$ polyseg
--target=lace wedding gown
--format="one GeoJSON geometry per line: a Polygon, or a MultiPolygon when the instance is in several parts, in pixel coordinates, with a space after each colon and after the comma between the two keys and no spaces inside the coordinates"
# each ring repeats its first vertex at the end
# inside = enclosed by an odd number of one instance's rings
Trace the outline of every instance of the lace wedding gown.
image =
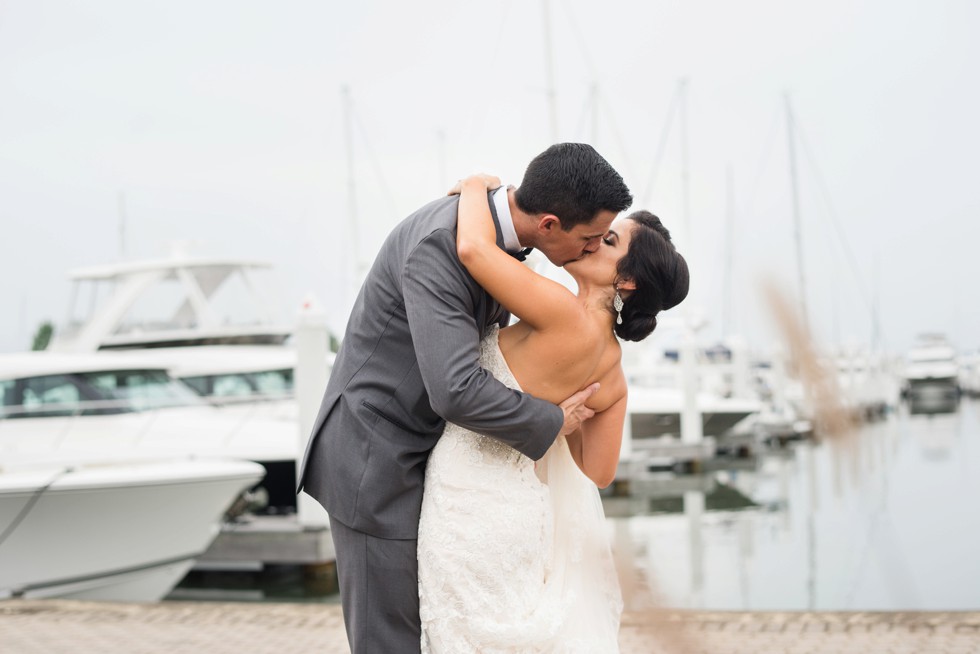
{"type": "MultiPolygon", "coordinates": [[[[559,438],[535,467],[535,462],[500,442],[449,423],[428,461],[418,540],[420,611],[422,627],[421,654],[508,653],[538,652],[608,654],[618,651],[617,639],[622,600],[604,527],[604,519],[597,489],[578,469],[563,438],[559,438]]],[[[509,387],[520,389],[499,349],[496,326],[481,343],[481,365],[509,387]]]]}

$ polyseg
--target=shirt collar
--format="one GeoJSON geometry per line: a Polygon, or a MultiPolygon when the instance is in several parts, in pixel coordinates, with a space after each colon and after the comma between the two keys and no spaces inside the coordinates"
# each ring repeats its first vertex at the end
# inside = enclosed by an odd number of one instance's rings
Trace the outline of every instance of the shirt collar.
{"type": "Polygon", "coordinates": [[[505,250],[514,253],[519,252],[522,248],[517,235],[509,205],[508,186],[502,186],[494,192],[493,199],[502,234],[505,250]]]}

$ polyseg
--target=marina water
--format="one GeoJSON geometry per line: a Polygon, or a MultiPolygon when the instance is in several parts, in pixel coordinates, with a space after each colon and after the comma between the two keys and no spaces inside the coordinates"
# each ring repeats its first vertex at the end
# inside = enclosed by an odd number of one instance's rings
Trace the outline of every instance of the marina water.
{"type": "MultiPolygon", "coordinates": [[[[722,463],[720,470],[700,475],[661,474],[629,485],[628,492],[605,493],[604,502],[628,611],[662,606],[726,610],[970,610],[980,609],[980,513],[975,506],[980,494],[980,400],[963,399],[952,413],[912,415],[905,404],[882,420],[861,425],[853,436],[837,441],[803,441],[761,450],[755,460],[722,463]]],[[[331,584],[316,583],[293,567],[253,575],[191,574],[169,597],[173,599],[339,602],[331,584]]]]}

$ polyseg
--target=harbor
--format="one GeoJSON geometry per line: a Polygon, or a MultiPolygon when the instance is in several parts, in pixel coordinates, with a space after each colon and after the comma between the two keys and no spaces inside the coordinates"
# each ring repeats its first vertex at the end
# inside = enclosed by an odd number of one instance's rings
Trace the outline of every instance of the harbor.
{"type": "MultiPolygon", "coordinates": [[[[123,599],[263,598],[263,584],[285,589],[286,596],[336,602],[333,546],[324,511],[306,496],[294,496],[295,469],[332,362],[325,313],[313,303],[301,309],[292,328],[268,314],[255,294],[247,328],[214,322],[221,290],[239,277],[254,289],[261,261],[175,256],[165,259],[72,271],[81,295],[100,293],[83,285],[107,284],[112,291],[53,342],[50,353],[6,355],[5,420],[0,421],[0,439],[8,469],[48,460],[74,466],[124,466],[131,460],[190,457],[236,456],[261,464],[265,476],[232,504],[207,547],[180,546],[171,557],[151,550],[127,567],[167,566],[172,584],[188,576],[168,593],[123,599]],[[177,316],[134,329],[122,319],[155,285],[177,279],[185,299],[177,316]],[[170,562],[180,554],[191,568],[176,569],[170,562]]],[[[711,590],[721,578],[703,573],[713,556],[710,533],[720,524],[737,533],[738,554],[725,569],[744,571],[758,540],[774,529],[785,532],[794,561],[813,567],[809,602],[786,598],[764,608],[847,610],[847,604],[820,602],[815,569],[856,570],[859,562],[819,564],[820,534],[841,529],[832,521],[822,528],[809,524],[854,494],[869,506],[891,505],[881,494],[892,484],[890,467],[901,452],[918,452],[911,440],[941,444],[923,451],[904,485],[916,485],[923,474],[948,459],[978,471],[969,440],[979,434],[974,400],[960,399],[973,371],[939,336],[929,335],[907,363],[862,355],[817,358],[803,350],[767,359],[735,342],[733,347],[694,348],[685,321],[666,322],[662,345],[626,348],[626,369],[631,388],[619,473],[602,495],[616,548],[636,553],[621,560],[623,580],[668,579],[682,591],[666,600],[671,607],[753,609],[749,596],[740,604],[711,590]],[[666,541],[675,561],[686,559],[686,581],[656,563],[666,541]],[[807,388],[832,382],[830,404],[816,400],[807,388]],[[816,378],[789,375],[790,354],[816,378]]],[[[15,597],[58,596],[56,579],[10,582],[6,592],[15,597]]],[[[973,597],[962,597],[955,606],[916,604],[915,593],[881,609],[970,608],[973,597]]],[[[755,559],[761,568],[741,582],[791,573],[767,568],[786,553],[755,559]]],[[[626,602],[634,610],[658,605],[651,587],[626,602]]],[[[936,518],[941,510],[917,516],[911,510],[895,517],[896,525],[936,518]]],[[[63,574],[66,591],[78,595],[75,579],[91,576],[80,570],[63,574]]],[[[968,486],[947,490],[948,496],[970,496],[980,489],[968,486]]],[[[29,522],[19,527],[25,553],[30,550],[29,522]]],[[[954,515],[934,527],[945,534],[956,528],[954,515]]],[[[37,512],[28,501],[14,521],[37,512]]],[[[877,525],[882,515],[873,512],[860,517],[877,525]]],[[[969,544],[974,533],[953,540],[969,544]]]]}
{"type": "MultiPolygon", "coordinates": [[[[505,578],[506,563],[533,561],[526,583],[501,586],[476,615],[496,633],[516,614],[501,596],[546,582],[554,587],[532,612],[550,620],[549,597],[578,609],[595,599],[596,623],[569,617],[548,641],[614,643],[620,593],[622,654],[980,652],[980,379],[980,310],[970,286],[980,276],[978,168],[980,95],[972,84],[980,9],[968,0],[787,3],[596,3],[574,0],[479,4],[425,1],[354,3],[132,3],[11,0],[0,13],[0,226],[0,654],[349,651],[337,568],[347,555],[324,507],[307,493],[329,493],[333,518],[375,537],[418,509],[418,494],[463,501],[423,542],[421,559],[438,565],[492,546],[525,524],[514,543],[538,546],[498,548],[472,597],[505,578]],[[439,457],[428,458],[446,419],[468,428],[496,412],[508,427],[525,428],[532,412],[504,410],[522,388],[557,404],[546,390],[577,366],[576,389],[600,378],[606,413],[568,437],[567,477],[470,433],[473,450],[441,496],[439,457]],[[486,191],[496,242],[526,268],[485,246],[496,266],[476,262],[450,189],[480,170],[501,185],[486,191]],[[511,488],[489,472],[479,493],[455,493],[490,470],[488,453],[523,471],[511,488]],[[447,258],[410,262],[438,240],[447,258]],[[601,563],[583,568],[580,534],[601,563]],[[516,350],[551,334],[553,350],[516,350]],[[496,333],[492,354],[469,334],[496,333]]],[[[409,545],[415,522],[397,528],[402,563],[384,571],[380,604],[414,602],[409,545]]],[[[358,618],[348,624],[381,638],[389,624],[358,618]]],[[[541,426],[555,407],[535,404],[541,426]]]]}
{"type": "MultiPolygon", "coordinates": [[[[971,610],[979,600],[980,578],[967,553],[980,548],[980,535],[947,499],[980,493],[978,401],[969,398],[974,364],[932,333],[905,360],[857,353],[821,358],[792,340],[794,325],[787,327],[789,352],[769,357],[734,340],[732,346],[696,347],[684,320],[665,323],[662,342],[625,349],[630,395],[619,472],[602,497],[627,609],[637,613],[671,607],[693,610],[847,611],[971,610]],[[915,540],[923,525],[947,538],[929,544],[915,540]],[[892,494],[906,488],[919,488],[915,502],[892,494]],[[818,398],[812,388],[831,387],[832,395],[818,398]],[[850,533],[847,548],[839,548],[838,533],[850,533]]],[[[251,473],[264,479],[228,489],[228,509],[193,546],[169,539],[124,542],[132,559],[107,572],[101,560],[72,558],[77,568],[6,580],[3,593],[14,598],[66,597],[101,600],[295,602],[334,606],[338,601],[333,544],[323,508],[294,491],[296,466],[333,359],[324,311],[314,303],[303,305],[291,327],[263,313],[256,295],[247,328],[214,322],[220,290],[236,278],[252,280],[265,265],[254,260],[176,256],[172,258],[72,271],[75,282],[109,284],[103,300],[53,342],[49,353],[4,355],[4,420],[0,420],[0,441],[7,470],[32,470],[45,461],[53,472],[75,481],[89,467],[141,475],[139,465],[232,456],[261,465],[251,473]],[[122,319],[157,283],[178,279],[185,298],[177,315],[135,328],[122,319]],[[153,544],[170,543],[169,554],[153,544]]],[[[13,500],[7,552],[35,559],[33,532],[62,511],[51,477],[36,473],[38,487],[24,504],[13,500]]],[[[112,527],[98,524],[88,538],[94,543],[112,527]]],[[[76,534],[75,547],[84,552],[95,550],[76,534]]],[[[168,499],[175,521],[186,510],[168,499]]],[[[85,510],[99,516],[106,511],[93,505],[85,510]]]]}

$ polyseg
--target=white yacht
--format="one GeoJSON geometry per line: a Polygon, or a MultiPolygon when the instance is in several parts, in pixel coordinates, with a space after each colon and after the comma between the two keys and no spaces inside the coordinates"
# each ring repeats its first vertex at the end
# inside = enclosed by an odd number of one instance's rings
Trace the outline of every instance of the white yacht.
{"type": "Polygon", "coordinates": [[[904,383],[903,392],[909,400],[914,402],[927,401],[955,401],[959,394],[959,369],[955,350],[942,334],[922,334],[918,339],[914,346],[908,351],[903,375],[904,383]]]}
{"type": "Polygon", "coordinates": [[[0,457],[1,462],[13,457],[29,461],[58,456],[67,461],[74,457],[112,456],[121,451],[147,456],[231,457],[261,463],[269,473],[263,483],[271,506],[295,507],[295,463],[300,447],[296,421],[228,412],[208,404],[182,383],[173,380],[161,364],[141,359],[139,353],[62,354],[54,351],[0,355],[0,457]]]}
{"type": "Polygon", "coordinates": [[[217,535],[226,510],[245,489],[261,479],[265,471],[255,463],[231,460],[152,459],[102,455],[57,454],[41,458],[35,455],[25,459],[4,450],[0,472],[0,599],[54,597],[93,600],[149,602],[160,600],[178,583],[217,535]]]}
{"type": "MultiPolygon", "coordinates": [[[[654,438],[670,434],[679,435],[680,416],[684,402],[682,374],[677,351],[657,349],[644,343],[624,345],[624,368],[629,385],[628,420],[633,439],[654,438]]],[[[699,351],[696,373],[699,388],[696,398],[698,409],[702,417],[702,433],[706,436],[720,437],[748,416],[761,410],[761,404],[748,387],[749,370],[747,361],[738,360],[730,349],[720,354],[721,347],[699,351]]]]}
{"type": "Polygon", "coordinates": [[[748,372],[738,369],[741,361],[700,356],[695,368],[697,391],[694,398],[701,424],[702,442],[685,443],[682,436],[682,419],[685,403],[683,372],[676,353],[665,352],[645,343],[624,345],[624,368],[629,386],[626,421],[621,459],[621,475],[641,479],[647,470],[675,466],[685,461],[708,459],[715,455],[716,451],[730,446],[734,427],[761,409],[761,403],[743,391],[743,379],[748,372]]]}
{"type": "MultiPolygon", "coordinates": [[[[288,342],[294,327],[277,321],[268,278],[270,263],[248,259],[193,257],[177,248],[170,257],[80,268],[69,272],[73,287],[67,321],[57,329],[50,350],[69,353],[137,353],[143,360],[181,380],[210,403],[222,407],[222,419],[255,436],[250,446],[269,446],[276,450],[249,459],[261,461],[268,471],[264,485],[270,496],[270,513],[289,512],[295,508],[295,459],[300,448],[298,410],[294,397],[293,373],[297,360],[296,349],[288,342]]],[[[329,353],[323,365],[328,374],[334,357],[329,353]]]]}
{"type": "Polygon", "coordinates": [[[868,352],[854,351],[845,351],[831,361],[837,376],[837,383],[841,393],[841,400],[846,410],[856,417],[870,419],[884,415],[890,406],[897,404],[898,390],[893,376],[887,371],[883,357],[868,352]]]}
{"type": "MultiPolygon", "coordinates": [[[[655,439],[663,436],[680,434],[680,417],[683,405],[683,392],[677,388],[659,388],[630,385],[628,400],[628,420],[634,445],[641,443],[645,439],[655,439]]],[[[709,392],[698,392],[697,404],[702,420],[702,432],[704,436],[720,437],[748,416],[760,411],[762,403],[750,398],[725,398],[709,392]]]]}

